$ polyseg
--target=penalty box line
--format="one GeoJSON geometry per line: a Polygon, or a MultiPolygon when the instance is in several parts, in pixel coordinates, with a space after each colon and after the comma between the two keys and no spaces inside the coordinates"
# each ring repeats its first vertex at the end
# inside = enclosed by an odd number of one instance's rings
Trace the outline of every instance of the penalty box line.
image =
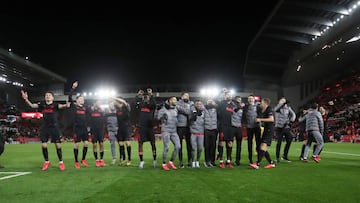
{"type": "Polygon", "coordinates": [[[10,174],[6,176],[0,178],[0,180],[8,179],[20,176],[25,175],[31,174],[31,172],[0,172],[0,176],[2,174],[10,174]]]}

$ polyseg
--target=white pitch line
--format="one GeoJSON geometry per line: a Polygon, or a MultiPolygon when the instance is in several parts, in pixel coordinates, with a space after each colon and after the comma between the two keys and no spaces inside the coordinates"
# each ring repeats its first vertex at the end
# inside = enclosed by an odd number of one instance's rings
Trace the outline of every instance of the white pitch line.
{"type": "MultiPolygon", "coordinates": [[[[320,153],[325,153],[334,154],[343,155],[356,156],[360,156],[360,154],[345,153],[339,152],[333,152],[327,151],[323,151],[320,153]]],[[[300,151],[300,149],[297,150],[300,151]]]]}
{"type": "Polygon", "coordinates": [[[0,180],[8,179],[11,178],[24,175],[30,174],[32,172],[0,172],[0,174],[12,174],[14,175],[5,176],[0,178],[0,180]]]}
{"type": "Polygon", "coordinates": [[[336,154],[343,155],[356,156],[360,156],[360,154],[345,153],[340,152],[336,152],[322,151],[322,153],[336,154]]]}

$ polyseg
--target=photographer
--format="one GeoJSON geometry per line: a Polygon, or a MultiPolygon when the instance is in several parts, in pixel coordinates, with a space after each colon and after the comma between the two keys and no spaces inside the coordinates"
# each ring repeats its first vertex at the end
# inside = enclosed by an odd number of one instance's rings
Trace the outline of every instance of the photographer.
{"type": "MultiPolygon", "coordinates": [[[[13,137],[17,132],[17,128],[12,128],[12,122],[13,124],[16,120],[16,116],[15,116],[11,114],[16,114],[14,113],[13,112],[9,114],[9,110],[6,114],[8,114],[5,119],[0,119],[0,157],[3,152],[4,152],[5,148],[5,141],[8,140],[8,143],[11,143],[11,141],[13,138],[13,137]]],[[[7,110],[14,109],[16,108],[13,105],[14,108],[9,107],[9,109],[7,110]]],[[[0,168],[4,168],[4,166],[0,165],[0,168]]]]}
{"type": "Polygon", "coordinates": [[[291,127],[290,123],[295,121],[296,117],[295,113],[288,104],[289,104],[289,100],[288,102],[285,97],[281,97],[283,98],[280,98],[278,104],[274,107],[275,117],[275,128],[277,140],[276,151],[276,160],[279,164],[280,160],[280,151],[283,138],[285,137],[286,143],[283,154],[282,159],[288,162],[291,162],[288,157],[288,154],[289,150],[292,140],[291,127]]]}

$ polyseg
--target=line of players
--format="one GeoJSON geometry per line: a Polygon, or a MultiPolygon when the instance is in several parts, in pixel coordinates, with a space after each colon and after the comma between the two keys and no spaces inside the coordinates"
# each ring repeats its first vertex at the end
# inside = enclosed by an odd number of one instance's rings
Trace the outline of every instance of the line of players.
{"type": "Polygon", "coordinates": [[[120,164],[125,165],[131,165],[131,152],[130,111],[134,110],[140,137],[138,150],[140,161],[139,168],[143,168],[145,163],[143,159],[143,143],[149,141],[152,147],[153,167],[156,167],[156,148],[153,128],[155,120],[161,120],[161,131],[164,148],[162,156],[162,170],[177,169],[174,162],[177,155],[179,155],[179,167],[183,169],[184,165],[182,151],[184,139],[186,143],[187,155],[187,167],[200,168],[200,159],[203,147],[205,148],[205,167],[216,167],[215,160],[219,160],[219,168],[233,168],[232,155],[232,148],[235,137],[236,145],[236,153],[235,164],[240,166],[242,137],[242,128],[246,126],[247,134],[249,166],[253,168],[258,169],[264,156],[269,163],[264,168],[274,168],[275,164],[267,150],[271,143],[276,128],[278,140],[276,151],[276,162],[280,161],[280,150],[282,139],[286,137],[286,144],[282,158],[286,161],[290,161],[287,156],[291,142],[288,123],[295,120],[295,114],[287,104],[285,98],[281,98],[278,105],[274,108],[277,119],[274,126],[274,120],[273,110],[270,106],[270,99],[264,97],[260,104],[255,103],[254,95],[249,95],[247,104],[242,103],[241,97],[237,96],[233,99],[229,91],[223,88],[223,97],[217,102],[209,98],[204,106],[201,101],[190,101],[188,92],[182,93],[180,101],[174,96],[168,99],[158,108],[152,94],[152,90],[148,88],[146,92],[140,90],[137,94],[135,104],[131,105],[122,98],[113,98],[107,111],[101,109],[99,101],[95,101],[91,107],[85,107],[83,95],[77,96],[74,102],[71,96],[79,83],[73,82],[68,101],[64,104],[60,104],[54,101],[54,95],[50,92],[45,92],[45,101],[36,104],[29,101],[27,93],[21,90],[22,97],[29,106],[43,113],[44,123],[40,130],[43,156],[45,160],[42,170],[46,171],[51,164],[48,157],[47,143],[50,136],[56,147],[60,170],[65,170],[65,166],[62,160],[62,154],[56,112],[62,108],[70,108],[75,117],[74,122],[74,150],[75,168],[79,169],[81,164],[85,167],[89,166],[86,160],[88,146],[89,134],[93,135],[93,150],[96,167],[105,166],[103,141],[104,135],[104,117],[107,116],[107,125],[111,146],[112,164],[116,163],[116,151],[115,143],[118,142],[120,154],[120,164]],[[253,162],[253,142],[254,138],[256,142],[257,161],[253,162]],[[79,145],[83,141],[82,161],[78,161],[79,145]],[[174,146],[174,150],[169,161],[167,159],[171,141],[174,146]],[[224,145],[226,149],[226,159],[223,160],[224,145]],[[287,118],[281,119],[281,114],[285,114],[287,118]],[[97,142],[99,146],[99,155],[97,148],[97,142]],[[125,152],[125,145],[127,152],[127,160],[125,152]],[[90,124],[90,130],[86,127],[90,124]],[[216,157],[216,146],[218,153],[216,157]]]}
{"type": "MultiPolygon", "coordinates": [[[[86,167],[88,166],[86,159],[88,148],[89,135],[92,134],[93,150],[94,156],[96,161],[95,164],[98,167],[106,165],[103,158],[104,156],[104,146],[103,142],[104,138],[104,121],[105,111],[100,106],[99,101],[95,101],[91,107],[84,106],[84,97],[80,95],[76,97],[75,102],[72,97],[72,96],[79,83],[77,81],[73,83],[67,103],[65,104],[61,104],[54,101],[54,94],[49,91],[45,93],[44,101],[37,103],[33,103],[29,100],[27,92],[22,90],[21,93],[22,97],[29,106],[36,109],[43,114],[44,123],[40,129],[40,136],[42,144],[42,151],[45,161],[41,170],[46,171],[51,164],[48,155],[47,143],[49,139],[55,144],[59,161],[59,167],[61,171],[65,170],[65,166],[62,159],[61,141],[57,115],[58,109],[69,108],[74,116],[73,130],[74,140],[74,150],[75,168],[79,169],[81,164],[86,167]],[[82,157],[80,163],[78,159],[79,145],[82,141],[83,143],[82,157]],[[97,148],[97,144],[99,144],[99,154],[97,148]],[[90,128],[87,127],[89,123],[90,128]]],[[[124,100],[120,98],[113,98],[117,124],[118,124],[116,136],[120,149],[120,156],[124,162],[125,160],[125,156],[124,143],[127,146],[128,160],[131,161],[130,154],[131,156],[130,135],[130,105],[124,100]]],[[[130,162],[126,162],[125,164],[130,165],[130,162]]]]}
{"type": "Polygon", "coordinates": [[[235,164],[240,166],[241,153],[242,131],[242,125],[245,124],[248,132],[248,149],[250,166],[254,168],[259,168],[260,163],[264,156],[269,163],[264,168],[274,168],[275,165],[267,151],[267,146],[270,146],[274,131],[273,123],[274,118],[270,104],[270,99],[264,98],[258,106],[253,95],[248,96],[248,104],[246,105],[241,102],[241,97],[237,96],[233,99],[229,91],[223,88],[223,97],[217,102],[209,98],[204,106],[201,101],[190,102],[188,93],[183,93],[179,101],[174,97],[170,97],[159,111],[157,117],[162,122],[162,133],[164,145],[163,161],[162,168],[165,170],[176,169],[174,162],[176,156],[179,151],[179,166],[184,168],[182,153],[182,140],[185,139],[187,143],[188,160],[187,167],[200,168],[199,162],[203,146],[205,147],[205,167],[216,167],[215,160],[219,160],[219,168],[233,168],[232,155],[232,150],[234,137],[236,142],[236,153],[235,164]],[[253,147],[253,138],[255,134],[256,140],[256,147],[258,154],[258,160],[254,164],[252,155],[253,147]],[[174,150],[168,163],[166,159],[170,139],[174,145],[174,150]],[[226,149],[226,156],[225,161],[223,158],[224,146],[226,149]],[[261,123],[263,123],[264,130],[261,136],[261,123]],[[219,154],[215,157],[216,145],[219,154]]]}

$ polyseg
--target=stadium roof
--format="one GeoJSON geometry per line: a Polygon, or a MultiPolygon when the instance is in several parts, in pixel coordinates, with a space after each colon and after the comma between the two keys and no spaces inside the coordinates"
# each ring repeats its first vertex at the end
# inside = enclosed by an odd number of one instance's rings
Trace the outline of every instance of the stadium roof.
{"type": "Polygon", "coordinates": [[[358,60],[357,51],[360,47],[360,41],[356,41],[360,36],[360,1],[348,0],[280,0],[249,45],[244,70],[244,76],[249,79],[253,78],[256,79],[261,78],[266,81],[283,86],[289,86],[316,79],[341,72],[346,69],[359,70],[360,65],[360,60],[358,60]]]}
{"type": "Polygon", "coordinates": [[[11,51],[0,48],[0,77],[2,82],[13,84],[15,83],[20,86],[24,88],[31,88],[34,86],[39,86],[57,83],[66,83],[67,79],[51,71],[24,58],[18,56],[11,51]]]}

